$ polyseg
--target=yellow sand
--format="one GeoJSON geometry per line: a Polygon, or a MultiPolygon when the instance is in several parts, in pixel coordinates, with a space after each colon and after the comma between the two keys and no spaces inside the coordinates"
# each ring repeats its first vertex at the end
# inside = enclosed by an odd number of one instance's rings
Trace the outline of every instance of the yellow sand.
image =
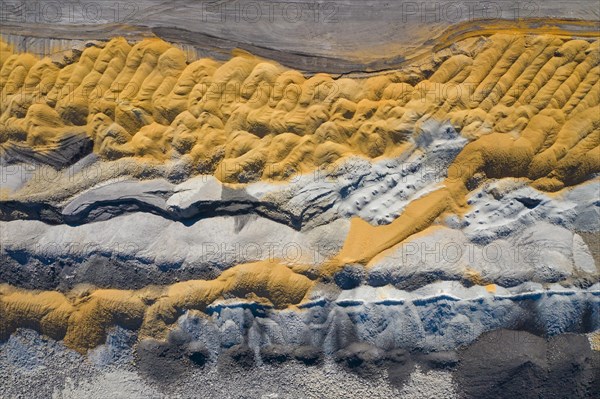
{"type": "Polygon", "coordinates": [[[600,331],[595,331],[595,332],[588,334],[588,339],[590,343],[592,350],[596,351],[600,351],[600,331]]]}
{"type": "MultiPolygon", "coordinates": [[[[182,52],[159,40],[146,40],[130,46],[123,38],[85,50],[77,63],[61,68],[27,54],[4,56],[0,73],[1,92],[0,141],[23,141],[39,149],[66,134],[84,130],[94,141],[94,151],[109,159],[131,156],[160,163],[180,153],[192,159],[202,169],[227,182],[269,178],[283,179],[300,172],[307,172],[352,155],[375,159],[395,156],[407,148],[407,140],[427,119],[447,120],[471,142],[459,153],[440,189],[410,203],[400,217],[387,226],[373,226],[355,217],[343,249],[321,269],[322,277],[330,276],[347,263],[373,264],[374,257],[433,225],[442,215],[463,212],[469,179],[511,177],[528,179],[538,189],[555,191],[580,182],[600,170],[600,89],[599,42],[597,38],[573,39],[564,32],[541,30],[545,35],[527,35],[518,30],[501,34],[485,31],[486,38],[470,38],[456,44],[456,51],[441,51],[421,66],[431,72],[422,74],[409,69],[363,79],[335,78],[322,73],[307,79],[300,73],[243,53],[222,64],[207,58],[187,64],[182,52]]],[[[0,291],[1,336],[6,336],[19,327],[30,327],[56,338],[64,337],[66,343],[80,350],[102,343],[108,327],[116,323],[142,329],[143,334],[161,337],[186,309],[202,309],[216,299],[229,295],[268,300],[279,308],[299,303],[313,284],[309,279],[281,265],[267,262],[233,267],[213,281],[192,281],[161,288],[133,291],[99,290],[68,296],[53,292],[30,292],[4,287],[0,291]]],[[[12,51],[2,44],[0,52],[8,54],[12,51]]]]}
{"type": "Polygon", "coordinates": [[[280,308],[299,304],[314,283],[306,277],[296,274],[285,266],[274,262],[259,262],[236,266],[222,273],[216,280],[208,281],[199,280],[179,283],[166,287],[148,287],[137,291],[106,289],[76,290],[66,295],[58,292],[43,292],[22,290],[0,284],[0,339],[5,339],[18,328],[31,328],[58,340],[64,339],[67,345],[80,351],[92,348],[104,342],[108,328],[117,324],[130,329],[140,329],[143,334],[163,339],[171,324],[188,309],[204,310],[206,306],[220,298],[247,298],[280,308]]]}
{"type": "MultiPolygon", "coordinates": [[[[540,152],[531,167],[540,188],[557,189],[563,182],[565,171],[579,167],[582,176],[597,166],[593,153],[598,119],[593,117],[600,99],[598,38],[573,39],[555,28],[539,29],[554,35],[525,35],[518,23],[512,31],[478,39],[470,37],[456,44],[452,52],[445,48],[416,66],[368,78],[333,78],[326,73],[307,78],[276,63],[241,52],[223,64],[206,58],[188,64],[184,52],[158,39],[148,39],[132,45],[121,37],[86,48],[76,63],[59,68],[46,58],[40,60],[30,54],[12,54],[9,46],[2,44],[3,63],[0,72],[0,87],[3,101],[0,110],[0,141],[24,141],[41,151],[65,134],[86,133],[94,140],[94,151],[109,159],[132,157],[160,162],[182,155],[191,158],[203,173],[213,173],[225,183],[262,179],[282,179],[332,164],[351,155],[379,159],[398,155],[409,137],[428,119],[449,120],[464,136],[473,139],[489,133],[506,133],[512,137],[529,132],[528,139],[541,140],[534,152],[540,152]],[[587,137],[566,138],[567,131],[578,127],[587,137]],[[563,145],[574,151],[568,155],[562,153],[563,145]],[[561,128],[565,129],[561,138],[554,137],[561,128]],[[431,74],[428,79],[418,68],[431,74]]],[[[461,35],[455,28],[441,43],[461,35]]],[[[481,34],[491,35],[495,28],[488,24],[481,34]]],[[[581,30],[580,36],[594,35],[594,31],[581,30]]],[[[463,34],[476,35],[471,26],[463,34]]],[[[501,23],[497,30],[508,30],[501,23]]]]}

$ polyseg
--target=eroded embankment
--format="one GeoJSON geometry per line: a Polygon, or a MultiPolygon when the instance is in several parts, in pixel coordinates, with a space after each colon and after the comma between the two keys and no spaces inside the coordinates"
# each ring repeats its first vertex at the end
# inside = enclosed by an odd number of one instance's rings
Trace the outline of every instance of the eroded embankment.
{"type": "Polygon", "coordinates": [[[190,281],[166,287],[148,287],[139,291],[78,289],[69,293],[24,291],[3,285],[0,300],[0,311],[3,317],[2,336],[5,340],[19,328],[32,328],[56,340],[63,340],[67,346],[84,352],[103,343],[112,327],[119,326],[139,332],[139,338],[165,339],[175,327],[202,342],[210,342],[211,351],[220,351],[220,328],[223,334],[234,334],[238,343],[264,346],[276,341],[281,345],[316,345],[320,351],[331,354],[355,342],[369,341],[381,348],[447,350],[471,342],[484,332],[501,328],[518,328],[544,335],[554,335],[568,332],[587,333],[597,330],[598,295],[597,286],[586,290],[566,290],[558,286],[548,290],[540,289],[528,292],[527,284],[508,290],[494,286],[465,288],[459,284],[437,283],[409,294],[389,287],[374,288],[368,287],[345,291],[335,299],[317,298],[310,300],[305,295],[314,285],[308,278],[295,274],[282,265],[241,265],[225,272],[215,281],[190,281]],[[232,323],[243,323],[228,333],[222,328],[232,323]],[[222,301],[231,297],[246,298],[222,301]],[[201,330],[196,329],[198,324],[205,325],[201,330]],[[249,335],[239,336],[239,330],[249,335]]]}
{"type": "MultiPolygon", "coordinates": [[[[440,188],[410,203],[396,220],[385,226],[373,226],[355,217],[343,249],[318,273],[326,280],[347,264],[368,264],[378,254],[431,225],[443,215],[460,214],[467,209],[466,194],[486,178],[516,177],[528,179],[534,187],[551,192],[579,183],[600,171],[600,144],[598,40],[549,35],[497,34],[488,37],[462,40],[453,50],[441,51],[419,70],[399,71],[365,79],[335,78],[322,73],[307,79],[300,73],[245,53],[223,63],[205,58],[188,65],[184,52],[160,40],[148,40],[132,45],[122,38],[94,44],[60,64],[26,54],[13,54],[5,45],[0,80],[3,98],[0,118],[2,146],[18,152],[18,144],[42,154],[50,152],[69,136],[90,137],[94,152],[107,159],[135,157],[146,162],[160,163],[172,158],[187,157],[199,173],[213,173],[224,182],[244,182],[269,178],[281,179],[356,155],[372,159],[395,157],[411,145],[409,138],[428,120],[449,120],[453,127],[471,141],[456,158],[440,188]]],[[[118,323],[159,337],[188,309],[203,309],[219,297],[264,297],[278,308],[299,304],[314,282],[273,261],[230,268],[214,281],[191,281],[164,288],[149,288],[137,291],[93,290],[78,297],[52,292],[27,292],[5,287],[2,297],[3,338],[19,327],[34,328],[81,350],[101,343],[109,326],[118,323]]]]}
{"type": "Polygon", "coordinates": [[[167,327],[173,323],[187,310],[196,309],[201,310],[220,297],[261,298],[276,307],[280,308],[299,304],[313,283],[307,278],[294,273],[282,264],[264,262],[237,266],[222,273],[215,281],[187,281],[163,288],[149,287],[138,291],[118,290],[88,290],[82,288],[67,295],[57,292],[22,291],[3,285],[0,302],[0,312],[2,316],[1,335],[4,340],[18,328],[32,328],[57,340],[64,339],[67,345],[82,350],[97,346],[105,340],[107,331],[111,326],[118,325],[133,329],[141,329],[142,333],[160,337],[167,333],[167,327]]]}
{"type": "Polygon", "coordinates": [[[597,167],[592,151],[597,145],[598,67],[598,41],[592,38],[578,39],[555,35],[526,35],[514,33],[466,39],[450,49],[442,50],[423,65],[364,79],[336,78],[321,73],[307,79],[298,71],[243,53],[224,63],[205,58],[188,64],[184,52],[162,41],[147,39],[131,46],[125,39],[114,39],[107,43],[96,43],[60,64],[28,54],[15,54],[5,45],[0,81],[3,99],[0,120],[3,146],[11,148],[11,142],[24,143],[42,153],[53,150],[64,136],[86,135],[93,140],[93,150],[105,158],[138,157],[159,162],[179,156],[190,160],[198,173],[212,173],[225,182],[244,182],[269,178],[284,179],[354,155],[378,159],[397,155],[407,148],[407,140],[427,119],[447,120],[466,137],[476,139],[485,133],[498,133],[470,148],[471,157],[492,158],[470,162],[496,164],[496,172],[504,167],[500,159],[510,163],[506,150],[523,163],[538,155],[530,171],[518,163],[519,173],[538,179],[550,178],[538,184],[555,189],[564,179],[577,181],[597,167]],[[575,128],[581,133],[566,140],[566,132],[575,128]],[[508,143],[516,136],[525,138],[515,147],[508,143]],[[566,170],[582,170],[573,176],[565,177],[566,170]],[[489,146],[501,138],[499,148],[489,146]]]}

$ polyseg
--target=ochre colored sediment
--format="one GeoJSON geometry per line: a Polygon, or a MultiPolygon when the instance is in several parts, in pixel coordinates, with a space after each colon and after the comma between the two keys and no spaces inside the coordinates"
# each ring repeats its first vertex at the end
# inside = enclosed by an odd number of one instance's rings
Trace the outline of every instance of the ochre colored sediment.
{"type": "Polygon", "coordinates": [[[236,266],[223,272],[217,279],[209,281],[198,280],[179,283],[166,287],[148,287],[137,291],[106,289],[79,289],[66,294],[55,292],[43,292],[22,290],[0,284],[0,339],[6,339],[18,328],[31,328],[58,340],[64,339],[65,344],[80,351],[92,348],[104,342],[108,328],[117,324],[135,330],[140,329],[142,334],[163,339],[169,328],[186,310],[193,309],[203,310],[216,299],[233,297],[250,299],[280,308],[291,306],[300,303],[314,283],[306,277],[295,273],[283,265],[273,262],[259,262],[236,266]]]}
{"type": "MultiPolygon", "coordinates": [[[[405,149],[407,141],[427,120],[448,121],[465,137],[472,140],[456,158],[439,189],[410,203],[396,220],[385,226],[373,226],[355,217],[343,249],[321,269],[322,277],[330,276],[348,263],[370,264],[375,256],[431,226],[441,215],[464,212],[471,181],[505,177],[526,178],[539,190],[555,191],[580,182],[600,171],[600,90],[599,41],[595,38],[575,39],[561,34],[527,35],[516,31],[458,42],[453,52],[443,50],[418,69],[399,71],[362,79],[335,79],[323,73],[307,79],[299,73],[243,53],[222,64],[207,58],[187,64],[183,52],[159,40],[147,40],[131,45],[121,38],[84,50],[77,63],[61,66],[25,53],[4,57],[0,77],[1,101],[0,142],[24,142],[37,149],[73,132],[90,135],[97,153],[109,159],[131,156],[158,163],[181,155],[189,157],[202,170],[228,182],[269,178],[286,179],[291,174],[306,172],[352,155],[378,159],[395,156],[405,149]]],[[[214,281],[190,281],[166,287],[135,291],[97,290],[81,293],[31,292],[4,287],[0,291],[1,338],[20,327],[31,327],[81,350],[100,344],[113,323],[142,329],[142,333],[160,338],[186,309],[202,309],[216,299],[227,296],[264,298],[279,308],[299,303],[314,284],[311,280],[277,263],[266,262],[230,268],[214,281]]],[[[2,44],[2,55],[11,51],[2,44]]]]}
{"type": "Polygon", "coordinates": [[[596,331],[588,335],[588,340],[589,338],[591,348],[596,351],[600,351],[600,331],[596,331]]]}
{"type": "Polygon", "coordinates": [[[501,19],[494,19],[469,21],[457,24],[450,27],[437,38],[433,47],[434,51],[449,46],[458,41],[475,36],[486,36],[500,33],[519,34],[525,35],[529,34],[544,35],[550,35],[568,37],[575,36],[589,38],[596,38],[599,34],[600,24],[596,21],[577,20],[573,19],[547,18],[522,18],[513,20],[501,19]]]}
{"type": "MultiPolygon", "coordinates": [[[[428,119],[447,120],[466,137],[474,139],[489,133],[504,134],[506,140],[536,129],[543,148],[563,128],[585,125],[583,132],[598,132],[590,113],[596,112],[600,97],[597,31],[581,29],[580,36],[597,36],[574,39],[553,28],[554,35],[526,35],[519,28],[500,34],[493,34],[494,27],[487,24],[481,34],[489,37],[469,38],[440,51],[418,65],[372,77],[335,79],[325,73],[306,78],[301,73],[242,52],[223,64],[207,58],[188,63],[184,52],[158,39],[148,39],[132,45],[122,38],[96,43],[85,49],[76,63],[61,65],[25,53],[4,56],[0,76],[2,103],[0,107],[0,142],[24,142],[39,150],[68,134],[87,134],[93,139],[95,152],[108,159],[131,157],[159,162],[182,156],[189,158],[201,173],[212,173],[225,182],[235,182],[265,179],[285,179],[355,155],[375,159],[397,156],[410,136],[428,119]]],[[[553,161],[564,143],[560,141],[536,161],[534,175],[553,172],[547,166],[566,168],[578,165],[578,155],[553,161]]],[[[576,150],[578,154],[593,147],[594,137],[584,140],[576,150]]],[[[561,178],[552,176],[539,184],[553,188],[561,178]]],[[[582,162],[584,173],[595,160],[588,154],[582,162]]],[[[2,44],[2,55],[10,54],[9,46],[2,44]]],[[[472,37],[477,32],[470,27],[468,31],[472,37]]]]}
{"type": "Polygon", "coordinates": [[[449,208],[450,197],[448,190],[444,188],[411,202],[400,216],[388,225],[374,226],[359,218],[353,218],[348,236],[340,253],[330,261],[324,268],[326,274],[332,274],[345,265],[356,263],[367,264],[373,257],[396,244],[403,241],[410,236],[428,227],[443,212],[449,208]]]}
{"type": "Polygon", "coordinates": [[[532,118],[518,138],[506,133],[494,133],[483,136],[467,145],[457,157],[449,169],[448,177],[440,189],[410,203],[402,214],[389,225],[374,226],[357,217],[352,220],[351,229],[340,254],[329,263],[327,271],[331,273],[348,263],[367,264],[375,256],[429,226],[444,213],[460,214],[466,205],[467,184],[475,175],[482,174],[487,178],[526,177],[532,181],[532,186],[540,190],[557,191],[568,185],[580,183],[593,174],[600,172],[600,106],[595,106],[581,112],[561,126],[552,116],[537,115],[532,118]]]}

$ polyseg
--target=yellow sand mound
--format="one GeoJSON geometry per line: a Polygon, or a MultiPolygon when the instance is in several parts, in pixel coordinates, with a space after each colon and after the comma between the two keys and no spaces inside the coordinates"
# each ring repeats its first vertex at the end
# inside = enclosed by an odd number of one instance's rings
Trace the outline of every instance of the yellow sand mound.
{"type": "MultiPolygon", "coordinates": [[[[306,172],[354,154],[373,159],[393,156],[405,150],[407,139],[426,119],[447,120],[471,142],[460,152],[439,189],[410,203],[400,217],[387,226],[373,226],[355,217],[344,247],[322,270],[322,276],[330,276],[347,263],[369,264],[375,256],[428,227],[446,213],[462,213],[471,179],[514,177],[529,179],[536,188],[552,192],[579,182],[600,171],[600,59],[598,38],[575,39],[561,34],[528,35],[518,32],[499,34],[484,32],[487,37],[466,39],[432,56],[430,61],[414,68],[361,79],[339,78],[321,74],[310,77],[243,53],[222,64],[205,58],[188,64],[182,52],[159,40],[145,40],[132,46],[122,38],[87,48],[76,63],[59,68],[45,59],[39,60],[29,54],[12,54],[10,48],[1,44],[2,66],[0,73],[0,142],[23,141],[38,149],[64,135],[83,130],[94,140],[94,151],[109,159],[130,156],[159,162],[178,156],[189,156],[201,169],[229,182],[269,178],[284,179],[297,172],[306,172]]],[[[65,295],[53,292],[29,292],[6,287],[0,288],[0,337],[5,337],[19,327],[33,328],[83,350],[101,343],[109,326],[116,324],[142,329],[144,334],[161,337],[186,309],[202,309],[216,299],[230,295],[270,301],[279,308],[299,303],[314,283],[282,265],[267,262],[230,268],[214,281],[189,281],[168,287],[133,291],[101,290],[65,295]]]]}
{"type": "Polygon", "coordinates": [[[519,31],[465,39],[449,49],[443,49],[418,65],[368,78],[335,78],[323,73],[309,78],[275,63],[241,53],[223,64],[206,58],[189,63],[182,51],[158,39],[148,39],[132,45],[122,38],[88,46],[76,62],[60,68],[45,58],[40,60],[30,54],[13,54],[6,44],[2,45],[3,62],[0,72],[0,87],[3,101],[0,110],[0,142],[21,140],[38,149],[64,135],[85,131],[95,142],[94,150],[108,159],[135,157],[159,162],[186,155],[205,173],[213,173],[226,183],[270,178],[281,179],[327,165],[351,155],[377,159],[400,154],[408,137],[427,119],[449,120],[465,137],[475,139],[492,132],[515,138],[526,132],[540,150],[529,174],[537,179],[539,187],[553,189],[564,183],[565,171],[580,166],[582,176],[595,168],[595,159],[587,152],[594,148],[598,117],[594,118],[600,100],[598,39],[577,39],[557,35],[527,35],[519,31]],[[570,129],[580,129],[570,142],[565,136],[570,129]],[[574,153],[563,154],[565,146],[574,153]],[[561,138],[554,137],[564,128],[561,138]]]}
{"type": "Polygon", "coordinates": [[[300,303],[313,284],[308,278],[293,272],[285,266],[274,262],[260,262],[236,266],[222,273],[215,281],[189,281],[165,287],[149,287],[138,291],[105,289],[80,289],[66,295],[58,292],[42,292],[21,290],[5,285],[0,285],[0,339],[5,339],[18,328],[31,328],[58,340],[63,339],[68,346],[81,351],[94,347],[104,342],[108,328],[117,324],[130,329],[141,329],[142,334],[159,338],[165,336],[170,325],[188,309],[204,310],[206,306],[220,298],[247,298],[280,308],[300,303]]]}

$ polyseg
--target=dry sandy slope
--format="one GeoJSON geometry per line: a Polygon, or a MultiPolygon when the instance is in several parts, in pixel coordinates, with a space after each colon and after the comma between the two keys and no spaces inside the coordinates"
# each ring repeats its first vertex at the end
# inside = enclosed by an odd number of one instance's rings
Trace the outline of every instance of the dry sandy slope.
{"type": "Polygon", "coordinates": [[[2,34],[13,36],[14,43],[45,55],[59,48],[70,48],[72,39],[107,39],[120,35],[135,39],[152,36],[183,44],[193,53],[225,60],[231,48],[241,48],[291,67],[313,72],[347,73],[353,71],[385,70],[396,67],[405,60],[424,54],[431,49],[431,39],[438,38],[437,44],[449,45],[458,40],[455,36],[445,37],[447,33],[471,34],[490,24],[492,33],[514,28],[515,22],[525,20],[521,25],[524,31],[548,29],[555,32],[565,29],[581,30],[581,23],[598,28],[598,6],[592,1],[584,0],[570,1],[568,8],[561,1],[523,2],[504,0],[489,2],[455,1],[427,2],[369,0],[358,2],[351,0],[288,0],[276,2],[264,0],[229,0],[216,2],[147,0],[124,4],[101,0],[90,5],[42,0],[26,9],[7,1],[3,14],[2,34]]]}
{"type": "Polygon", "coordinates": [[[335,79],[324,73],[307,79],[297,72],[249,55],[240,55],[223,64],[206,58],[187,65],[185,53],[159,40],[145,40],[132,46],[121,38],[87,48],[76,62],[58,66],[46,58],[41,60],[30,54],[15,53],[5,45],[0,81],[3,99],[0,120],[2,140],[9,148],[12,142],[23,142],[41,152],[52,150],[63,138],[84,134],[91,138],[96,152],[110,159],[133,156],[158,161],[184,156],[202,173],[213,173],[224,182],[244,182],[263,178],[283,179],[333,163],[353,154],[371,158],[391,157],[408,148],[408,137],[429,119],[447,120],[465,137],[476,140],[456,161],[468,170],[459,172],[464,181],[481,171],[494,176],[528,176],[544,189],[554,190],[579,181],[598,170],[598,80],[598,41],[547,35],[498,34],[487,38],[469,39],[439,53],[420,67],[363,79],[335,79]]]}
{"type": "MultiPolygon", "coordinates": [[[[141,161],[159,164],[171,158],[188,157],[202,171],[214,172],[220,180],[232,182],[270,178],[283,179],[354,155],[382,160],[434,140],[423,129],[428,120],[448,120],[453,128],[472,141],[460,152],[438,188],[408,203],[398,218],[385,226],[375,226],[355,217],[343,247],[317,274],[326,280],[349,264],[367,264],[377,255],[432,225],[439,218],[468,211],[466,197],[473,182],[488,178],[516,177],[529,179],[536,188],[552,191],[581,182],[600,170],[600,144],[598,40],[552,35],[526,35],[517,33],[467,39],[448,50],[442,50],[420,67],[362,79],[335,79],[323,73],[308,79],[275,63],[243,53],[224,63],[205,58],[187,65],[185,53],[161,40],[149,39],[132,45],[122,38],[92,45],[73,60],[59,65],[23,52],[4,57],[0,84],[4,98],[0,120],[5,147],[21,142],[41,154],[48,153],[64,135],[86,135],[92,139],[95,152],[105,158],[136,157],[141,161]]],[[[147,316],[153,321],[148,329],[160,331],[188,306],[202,308],[223,295],[245,296],[251,293],[267,299],[279,307],[299,303],[314,283],[303,275],[312,273],[310,265],[288,268],[275,259],[260,263],[233,267],[213,281],[188,282],[168,288],[168,305],[152,305],[160,317],[144,315],[144,300],[128,291],[93,292],[85,299],[92,312],[80,313],[94,328],[71,317],[74,310],[67,299],[56,294],[4,293],[6,316],[11,319],[5,335],[26,320],[49,334],[66,334],[74,347],[92,347],[103,340],[103,327],[119,320],[138,327],[147,316]]]]}
{"type": "MultiPolygon", "coordinates": [[[[434,46],[438,51],[403,68],[378,74],[339,78],[323,73],[310,77],[268,59],[238,51],[229,60],[206,58],[190,62],[188,52],[157,38],[129,42],[123,38],[96,42],[55,62],[2,45],[0,139],[5,162],[18,164],[43,163],[60,168],[91,152],[83,161],[95,165],[132,159],[142,170],[133,177],[129,170],[114,176],[131,178],[126,185],[100,179],[78,185],[83,166],[57,183],[17,182],[3,193],[2,236],[17,240],[6,244],[16,268],[32,262],[34,274],[43,274],[65,259],[64,253],[35,252],[35,242],[61,243],[86,236],[101,241],[100,255],[115,263],[119,257],[105,248],[119,237],[138,235],[148,260],[160,253],[170,267],[170,249],[196,245],[193,239],[223,233],[225,241],[248,240],[265,228],[277,239],[313,243],[320,239],[314,227],[341,218],[339,231],[324,230],[344,244],[325,262],[290,264],[278,258],[231,265],[219,264],[215,276],[179,279],[174,271],[168,285],[126,289],[81,286],[61,292],[0,286],[0,339],[9,339],[31,328],[84,354],[110,340],[114,325],[127,328],[149,369],[175,369],[210,349],[214,361],[223,354],[242,364],[263,358],[305,359],[296,352],[307,343],[343,363],[388,361],[381,351],[397,348],[444,350],[474,341],[481,333],[500,328],[532,329],[535,334],[585,333],[598,329],[598,268],[581,234],[598,234],[597,224],[580,219],[597,215],[597,176],[600,171],[599,40],[590,25],[580,24],[578,32],[542,27],[532,35],[524,33],[529,26],[498,29],[499,23],[478,31],[455,32],[434,46]],[[545,251],[538,263],[487,264],[479,258],[453,265],[431,265],[424,256],[414,264],[403,261],[403,246],[440,244],[446,240],[475,247],[491,241],[508,249],[518,242],[545,251]],[[262,214],[304,211],[305,201],[312,201],[309,227],[237,218],[251,214],[260,197],[276,205],[262,214]],[[410,176],[428,168],[428,158],[447,154],[445,166],[424,182],[410,176]],[[177,186],[167,180],[137,183],[148,177],[166,177],[165,164],[185,165],[177,186]],[[303,176],[324,168],[332,184],[303,180],[303,176]],[[230,215],[201,215],[202,206],[227,205],[230,215]],[[199,215],[200,220],[179,220],[168,205],[199,215]],[[217,177],[210,189],[191,178],[200,173],[217,177]],[[337,183],[354,178],[366,162],[368,170],[346,186],[337,183]],[[91,209],[97,213],[77,219],[79,209],[91,209]],[[236,204],[222,194],[243,193],[236,204]],[[415,165],[402,180],[405,162],[415,165]],[[389,284],[409,289],[405,292],[384,285],[389,284]],[[344,173],[332,167],[348,165],[344,173]],[[171,245],[165,237],[182,240],[171,245]]],[[[515,369],[526,363],[545,379],[552,352],[539,338],[529,361],[516,354],[515,369]]],[[[380,57],[380,47],[369,53],[342,47],[338,55],[359,62],[380,57]]],[[[579,376],[584,394],[593,382],[587,374],[579,376]]],[[[356,45],[369,47],[370,34],[356,45]]],[[[72,386],[73,395],[91,388],[72,386]]],[[[453,363],[451,357],[426,362],[453,363]]],[[[513,363],[497,367],[512,371],[513,363]]],[[[473,378],[470,369],[461,378],[473,378]]]]}

